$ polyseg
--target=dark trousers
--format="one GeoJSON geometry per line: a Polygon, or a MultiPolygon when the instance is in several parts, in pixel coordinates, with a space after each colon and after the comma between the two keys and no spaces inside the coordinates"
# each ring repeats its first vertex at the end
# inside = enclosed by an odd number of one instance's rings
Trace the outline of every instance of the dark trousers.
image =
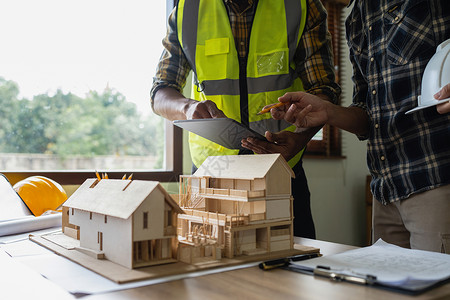
{"type": "MultiPolygon", "coordinates": [[[[310,205],[310,194],[305,173],[302,164],[302,159],[294,166],[293,170],[296,177],[292,181],[291,187],[292,189],[292,194],[294,199],[293,203],[294,219],[293,226],[294,232],[294,236],[296,236],[314,239],[316,238],[315,232],[315,228],[312,216],[310,205]]],[[[192,168],[192,173],[194,173],[197,169],[193,163],[192,168]]]]}
{"type": "Polygon", "coordinates": [[[301,160],[293,169],[296,177],[292,181],[292,194],[294,198],[293,208],[294,212],[294,220],[293,224],[294,230],[294,236],[316,239],[314,222],[313,221],[310,204],[310,194],[305,173],[302,164],[301,160]]]}

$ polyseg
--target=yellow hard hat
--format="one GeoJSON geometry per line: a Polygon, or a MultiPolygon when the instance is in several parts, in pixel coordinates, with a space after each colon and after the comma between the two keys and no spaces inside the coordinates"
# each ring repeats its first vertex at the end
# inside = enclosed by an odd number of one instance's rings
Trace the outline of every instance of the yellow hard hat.
{"type": "Polygon", "coordinates": [[[60,184],[49,178],[42,176],[32,176],[16,183],[13,187],[34,215],[39,216],[45,212],[55,210],[63,203],[67,200],[67,195],[66,193],[60,184]]]}

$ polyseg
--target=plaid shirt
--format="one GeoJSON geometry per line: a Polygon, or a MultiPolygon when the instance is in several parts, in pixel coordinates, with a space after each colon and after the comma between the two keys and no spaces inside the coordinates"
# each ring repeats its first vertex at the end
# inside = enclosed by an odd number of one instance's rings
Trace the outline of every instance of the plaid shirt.
{"type": "Polygon", "coordinates": [[[368,138],[368,152],[367,156],[368,166],[372,175],[371,189],[375,198],[385,204],[406,198],[415,193],[421,192],[450,183],[450,114],[442,115],[438,114],[435,107],[427,108],[408,115],[404,113],[417,106],[417,100],[421,90],[422,75],[426,65],[435,52],[437,45],[450,38],[450,0],[356,0],[353,8],[346,22],[346,30],[353,70],[354,90],[352,105],[365,109],[369,116],[371,124],[368,136],[359,138],[368,138]]]}
{"type": "MultiPolygon", "coordinates": [[[[299,76],[305,89],[314,94],[326,94],[333,102],[337,102],[341,89],[335,82],[333,59],[331,47],[331,37],[327,29],[326,12],[319,0],[308,0],[308,19],[294,59],[299,76]]],[[[176,34],[176,17],[173,11],[168,20],[168,32],[163,41],[164,50],[158,65],[151,92],[152,106],[155,92],[164,87],[171,87],[181,92],[191,68],[183,53],[176,34]]],[[[257,5],[257,0],[240,1],[232,0],[224,0],[227,10],[239,57],[245,57],[247,53],[252,21],[257,5]]]]}

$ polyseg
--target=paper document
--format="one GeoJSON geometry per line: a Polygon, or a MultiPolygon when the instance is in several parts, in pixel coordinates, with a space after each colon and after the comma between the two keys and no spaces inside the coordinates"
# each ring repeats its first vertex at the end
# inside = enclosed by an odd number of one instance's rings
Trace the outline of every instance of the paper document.
{"type": "MultiPolygon", "coordinates": [[[[7,256],[12,260],[41,274],[42,279],[46,278],[53,283],[61,287],[77,297],[84,296],[90,294],[104,293],[150,285],[188,278],[192,278],[212,274],[256,266],[259,262],[254,262],[226,267],[203,270],[195,272],[178,274],[152,279],[138,281],[121,284],[116,283],[98,274],[47,249],[40,246],[29,240],[21,240],[21,241],[0,245],[0,256],[3,254],[7,256]]],[[[0,258],[0,266],[3,267],[1,257],[0,258]]],[[[8,275],[5,268],[3,274],[8,275]]],[[[53,299],[63,299],[61,298],[50,298],[53,299]]],[[[22,299],[32,299],[25,297],[22,299]]]]}
{"type": "Polygon", "coordinates": [[[15,191],[6,177],[2,174],[0,174],[0,222],[20,218],[27,216],[32,215],[30,211],[20,197],[15,191]]]}
{"type": "Polygon", "coordinates": [[[0,248],[0,262],[1,270],[0,274],[1,290],[1,299],[47,299],[70,300],[76,299],[71,294],[56,284],[46,279],[37,272],[12,258],[0,248]]]}
{"type": "Polygon", "coordinates": [[[365,284],[373,284],[413,291],[419,291],[425,289],[450,278],[450,255],[440,253],[402,248],[385,242],[380,239],[372,246],[356,249],[333,255],[325,256],[305,261],[292,262],[291,267],[317,274],[315,271],[319,266],[319,270],[335,274],[342,274],[356,277],[369,279],[365,284]]]}

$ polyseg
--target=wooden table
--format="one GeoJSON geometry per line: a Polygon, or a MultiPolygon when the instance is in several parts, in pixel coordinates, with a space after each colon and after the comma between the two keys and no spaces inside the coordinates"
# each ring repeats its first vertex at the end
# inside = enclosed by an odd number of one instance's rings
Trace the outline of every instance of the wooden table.
{"type": "MultiPolygon", "coordinates": [[[[319,299],[343,299],[347,300],[360,299],[386,300],[391,299],[412,299],[416,300],[431,299],[441,300],[450,299],[450,283],[434,289],[417,296],[410,296],[355,284],[339,282],[333,282],[328,279],[310,276],[278,269],[263,271],[256,267],[247,268],[198,277],[179,280],[127,290],[89,296],[81,298],[86,300],[115,299],[160,299],[164,300],[181,299],[212,299],[217,300],[222,299],[226,300],[249,299],[306,299],[310,300],[319,299]]],[[[296,243],[320,248],[323,255],[329,255],[356,248],[352,246],[302,238],[295,238],[296,243]]]]}

